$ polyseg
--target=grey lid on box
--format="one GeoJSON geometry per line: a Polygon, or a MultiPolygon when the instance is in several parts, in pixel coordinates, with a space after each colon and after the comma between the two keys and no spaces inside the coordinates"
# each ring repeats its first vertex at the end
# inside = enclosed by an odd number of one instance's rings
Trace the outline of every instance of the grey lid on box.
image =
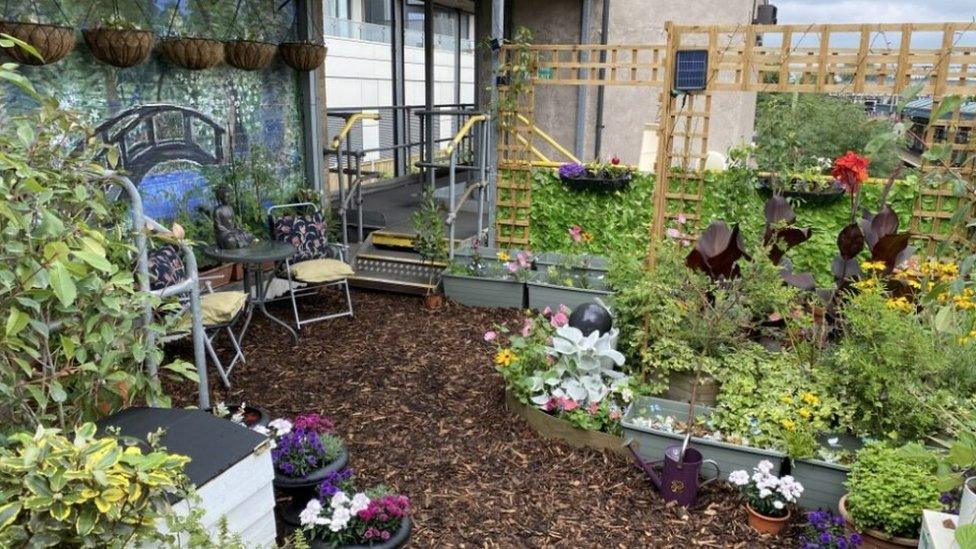
{"type": "Polygon", "coordinates": [[[120,435],[145,441],[148,434],[162,427],[165,431],[160,443],[168,452],[188,456],[192,460],[185,466],[185,472],[192,483],[197,486],[202,486],[251,454],[266,441],[267,437],[228,420],[219,418],[205,411],[173,408],[132,407],[96,422],[102,435],[108,427],[118,427],[120,435]]]}

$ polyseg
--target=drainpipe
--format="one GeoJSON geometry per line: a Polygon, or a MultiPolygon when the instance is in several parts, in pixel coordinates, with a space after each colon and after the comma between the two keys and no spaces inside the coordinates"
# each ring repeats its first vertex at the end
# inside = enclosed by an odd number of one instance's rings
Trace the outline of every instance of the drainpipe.
{"type": "MultiPolygon", "coordinates": [[[[605,86],[599,85],[597,93],[597,105],[595,134],[594,153],[594,158],[599,159],[601,155],[604,113],[605,86]]],[[[610,0],[603,0],[601,28],[601,44],[605,46],[608,42],[609,13],[610,0]]],[[[606,62],[606,52],[602,51],[600,60],[602,64],[606,62]]],[[[601,81],[605,76],[605,69],[600,69],[601,81]]]]}
{"type": "Polygon", "coordinates": [[[488,210],[488,247],[494,247],[496,242],[495,223],[498,169],[497,162],[498,125],[497,108],[499,98],[497,86],[497,79],[499,75],[500,54],[499,49],[504,36],[505,23],[505,0],[492,0],[491,9],[491,21],[489,38],[496,46],[491,48],[490,60],[491,72],[489,85],[490,89],[489,110],[492,117],[490,129],[487,135],[486,160],[488,168],[488,192],[487,196],[488,210]]]}
{"type": "MultiPolygon", "coordinates": [[[[576,157],[582,159],[584,155],[586,123],[586,105],[588,86],[578,86],[578,90],[576,121],[576,139],[574,152],[576,157]]],[[[582,0],[581,7],[580,39],[579,43],[584,44],[588,42],[591,13],[592,0],[582,0]]],[[[579,69],[579,79],[585,78],[586,69],[579,69]]],[[[588,55],[580,59],[583,62],[588,62],[588,55]]]]}
{"type": "MultiPolygon", "coordinates": [[[[425,1],[424,20],[424,37],[425,79],[425,110],[429,112],[433,110],[435,102],[435,77],[434,64],[435,60],[434,49],[435,38],[434,33],[434,16],[433,1],[425,1]]],[[[424,116],[425,122],[425,162],[433,163],[435,154],[434,133],[434,117],[431,113],[424,116]]],[[[426,170],[426,184],[433,190],[435,186],[435,170],[429,166],[426,170]]]]}

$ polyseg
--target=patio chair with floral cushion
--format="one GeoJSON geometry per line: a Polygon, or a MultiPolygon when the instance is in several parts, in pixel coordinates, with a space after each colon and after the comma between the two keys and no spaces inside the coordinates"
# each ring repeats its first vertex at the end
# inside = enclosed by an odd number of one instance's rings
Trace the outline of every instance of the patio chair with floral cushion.
{"type": "Polygon", "coordinates": [[[306,324],[355,314],[347,279],[355,273],[347,261],[347,249],[343,245],[329,242],[326,235],[326,225],[318,207],[309,202],[271,206],[268,210],[269,229],[274,239],[294,245],[297,251],[294,256],[284,261],[280,268],[288,283],[288,293],[292,304],[296,324],[299,329],[306,324]],[[346,308],[342,311],[305,319],[301,318],[297,304],[297,298],[318,293],[319,288],[338,286],[345,293],[346,308]]]}
{"type": "MultiPolygon", "coordinates": [[[[206,282],[207,291],[201,294],[200,299],[202,322],[205,334],[204,341],[207,350],[217,369],[222,381],[227,388],[231,387],[229,379],[232,370],[238,361],[244,363],[245,359],[240,343],[240,339],[235,333],[233,327],[247,309],[248,294],[242,291],[214,291],[208,279],[200,278],[206,282]],[[222,331],[226,333],[234,350],[234,355],[229,364],[225,367],[215,349],[213,343],[222,331]]],[[[158,292],[167,287],[183,282],[187,276],[186,269],[177,247],[172,244],[166,244],[148,252],[148,264],[151,291],[158,292]]],[[[189,315],[188,296],[179,298],[183,306],[180,315],[189,315]]]]}

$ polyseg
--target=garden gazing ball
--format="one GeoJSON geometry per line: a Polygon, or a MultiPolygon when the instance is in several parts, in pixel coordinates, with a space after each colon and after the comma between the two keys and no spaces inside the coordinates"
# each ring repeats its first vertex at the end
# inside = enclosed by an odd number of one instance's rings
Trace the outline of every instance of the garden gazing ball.
{"type": "Polygon", "coordinates": [[[569,325],[582,331],[584,335],[588,335],[594,331],[603,334],[608,333],[612,327],[612,318],[608,310],[604,307],[594,302],[590,302],[579,305],[575,308],[570,315],[569,320],[569,325]]]}

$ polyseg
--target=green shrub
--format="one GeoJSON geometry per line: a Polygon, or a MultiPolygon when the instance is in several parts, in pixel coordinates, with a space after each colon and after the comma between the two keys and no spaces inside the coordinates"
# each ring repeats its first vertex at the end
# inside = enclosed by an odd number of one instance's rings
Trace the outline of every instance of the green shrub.
{"type": "Polygon", "coordinates": [[[917,444],[893,449],[876,442],[858,452],[856,461],[851,467],[846,484],[848,490],[846,508],[858,528],[876,530],[894,536],[910,538],[918,538],[923,509],[940,509],[940,495],[935,474],[934,457],[917,444]]]}

